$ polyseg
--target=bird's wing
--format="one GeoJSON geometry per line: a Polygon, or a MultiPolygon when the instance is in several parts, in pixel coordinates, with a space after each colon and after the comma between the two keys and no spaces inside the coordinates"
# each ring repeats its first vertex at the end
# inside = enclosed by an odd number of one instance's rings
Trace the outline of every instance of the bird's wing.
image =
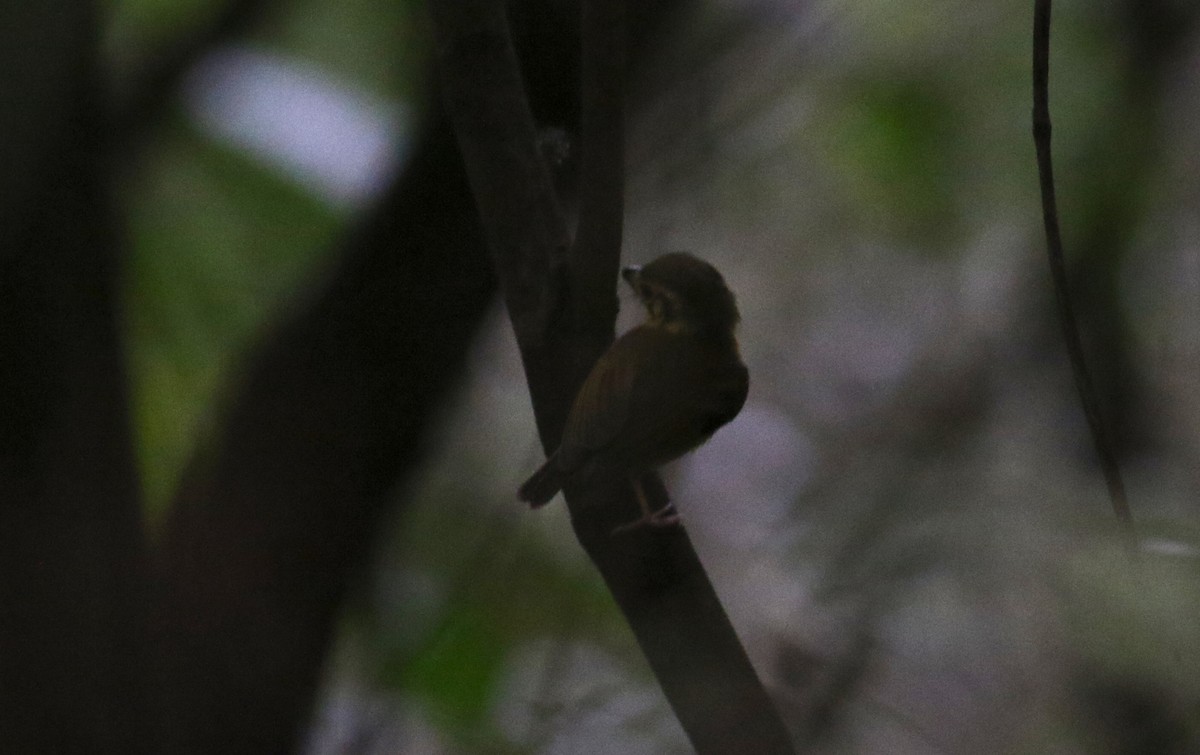
{"type": "Polygon", "coordinates": [[[675,458],[697,447],[738,414],[744,403],[748,392],[748,372],[739,361],[730,362],[724,353],[715,354],[672,338],[658,350],[653,375],[637,384],[630,399],[630,415],[641,420],[625,428],[618,443],[640,449],[638,460],[653,467],[675,458]]]}
{"type": "Polygon", "coordinates": [[[655,359],[658,339],[655,333],[645,328],[635,328],[618,339],[598,361],[580,389],[570,413],[561,444],[562,462],[566,468],[573,468],[585,458],[613,441],[629,423],[632,404],[637,400],[639,377],[655,359]]]}
{"type": "Polygon", "coordinates": [[[702,437],[706,439],[715,431],[732,420],[741,410],[748,395],[749,383],[749,376],[747,368],[739,362],[730,366],[728,374],[720,380],[713,382],[711,393],[707,396],[704,409],[700,414],[700,422],[699,431],[702,437]]]}

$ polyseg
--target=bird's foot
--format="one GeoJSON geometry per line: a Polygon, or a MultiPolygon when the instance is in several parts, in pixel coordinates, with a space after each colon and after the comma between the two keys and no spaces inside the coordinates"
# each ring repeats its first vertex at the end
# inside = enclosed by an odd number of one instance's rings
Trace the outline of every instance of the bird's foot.
{"type": "Polygon", "coordinates": [[[655,512],[648,512],[638,519],[615,528],[611,534],[615,535],[644,527],[672,527],[680,524],[681,519],[672,502],[655,512]]]}

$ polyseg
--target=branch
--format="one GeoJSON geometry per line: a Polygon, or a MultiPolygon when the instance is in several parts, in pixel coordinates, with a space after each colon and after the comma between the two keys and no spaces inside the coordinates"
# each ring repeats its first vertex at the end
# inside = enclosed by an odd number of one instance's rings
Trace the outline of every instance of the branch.
{"type": "Polygon", "coordinates": [[[443,101],[457,138],[526,370],[540,435],[547,451],[557,447],[574,391],[607,342],[591,344],[591,354],[580,354],[583,364],[569,364],[559,356],[572,347],[570,329],[561,326],[566,297],[564,275],[569,232],[536,143],[536,135],[502,10],[491,0],[431,1],[443,101]]]}
{"type": "Polygon", "coordinates": [[[583,0],[582,6],[581,41],[582,54],[581,169],[579,191],[579,223],[570,257],[575,327],[581,329],[593,322],[610,328],[619,308],[611,285],[619,273],[623,231],[624,193],[624,153],[626,14],[625,0],[583,0]]]}
{"type": "MultiPolygon", "coordinates": [[[[583,211],[575,254],[565,261],[567,230],[540,155],[502,4],[495,0],[435,0],[430,2],[444,99],[454,125],[522,355],[541,439],[547,451],[556,448],[572,401],[587,372],[611,342],[616,307],[613,292],[620,246],[621,212],[621,97],[619,80],[609,78],[621,69],[619,26],[608,25],[621,11],[598,7],[585,12],[585,35],[605,34],[586,41],[585,70],[608,81],[587,81],[584,122],[592,143],[586,145],[583,211]]],[[[792,753],[788,734],[738,640],[682,527],[656,531],[646,528],[613,538],[612,529],[633,517],[638,508],[627,481],[609,481],[565,490],[574,530],[614,596],[692,744],[702,753],[792,753]]]]}
{"type": "Polygon", "coordinates": [[[211,456],[193,460],[162,535],[159,619],[165,732],[173,739],[161,752],[225,752],[233,741],[242,752],[291,752],[307,718],[343,596],[372,539],[396,481],[420,461],[421,440],[455,376],[496,292],[477,218],[453,140],[443,122],[433,119],[394,188],[345,242],[346,258],[323,292],[256,352],[226,416],[211,456]]]}
{"type": "Polygon", "coordinates": [[[1115,452],[1105,430],[1099,402],[1085,359],[1077,321],[1069,291],[1056,203],[1051,150],[1051,124],[1048,102],[1048,85],[1051,0],[1035,0],[1033,43],[1033,133],[1036,147],[1043,215],[1049,260],[1060,318],[1076,386],[1086,418],[1100,461],[1114,513],[1135,543],[1136,534],[1115,452]]]}

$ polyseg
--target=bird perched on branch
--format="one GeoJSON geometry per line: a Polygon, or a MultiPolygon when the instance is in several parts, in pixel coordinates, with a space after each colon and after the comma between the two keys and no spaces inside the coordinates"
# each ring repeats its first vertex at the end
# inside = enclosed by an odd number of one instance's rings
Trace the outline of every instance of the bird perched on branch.
{"type": "Polygon", "coordinates": [[[559,447],[519,489],[518,496],[535,508],[545,505],[569,479],[600,474],[624,476],[632,482],[643,515],[617,531],[645,525],[668,526],[679,521],[671,505],[652,512],[639,480],[643,474],[698,447],[739,413],[748,393],[748,372],[741,360],[735,334],[739,316],[734,296],[715,267],[687,253],[669,253],[642,267],[625,267],[621,273],[648,311],[647,321],[621,336],[596,363],[576,396],[559,447]]]}

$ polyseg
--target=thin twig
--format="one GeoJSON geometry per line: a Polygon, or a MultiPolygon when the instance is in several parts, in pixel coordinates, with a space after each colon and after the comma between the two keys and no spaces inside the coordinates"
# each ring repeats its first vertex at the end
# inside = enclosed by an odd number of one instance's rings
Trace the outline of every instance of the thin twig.
{"type": "Polygon", "coordinates": [[[1137,538],[1115,452],[1105,429],[1098,399],[1085,359],[1077,320],[1069,291],[1056,203],[1051,150],[1051,124],[1048,102],[1048,85],[1051,0],[1035,0],[1033,39],[1033,133],[1036,147],[1043,215],[1049,260],[1059,313],[1074,378],[1090,431],[1097,451],[1115,515],[1132,537],[1137,538]]]}

